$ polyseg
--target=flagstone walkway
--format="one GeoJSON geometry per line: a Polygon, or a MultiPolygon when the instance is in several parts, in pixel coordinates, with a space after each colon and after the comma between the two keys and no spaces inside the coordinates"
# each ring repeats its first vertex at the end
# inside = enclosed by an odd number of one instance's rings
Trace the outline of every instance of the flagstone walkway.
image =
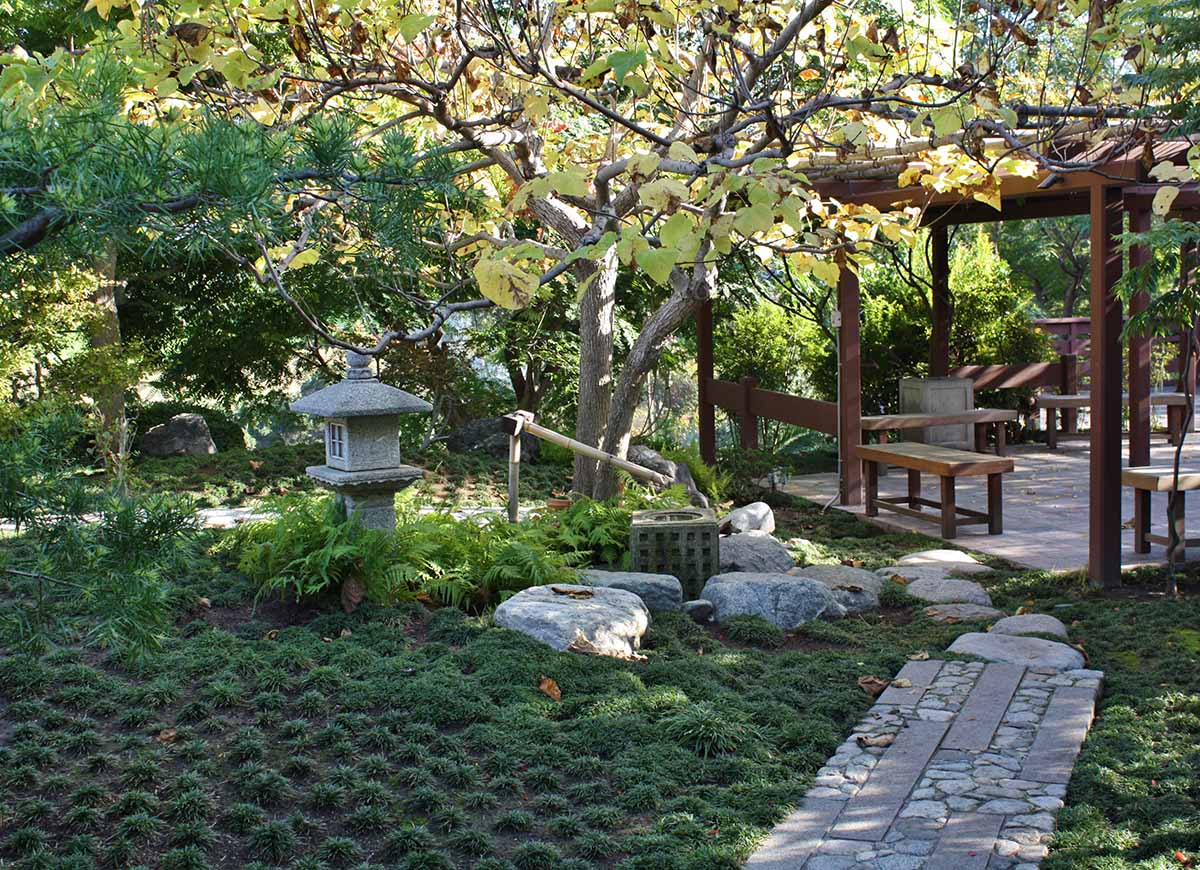
{"type": "Polygon", "coordinates": [[[1010,870],[1034,870],[1045,856],[1072,767],[1091,722],[1103,672],[1088,670],[1059,671],[1008,664],[930,660],[906,664],[847,740],[820,771],[802,806],[781,823],[745,866],[754,870],[1010,870]]]}

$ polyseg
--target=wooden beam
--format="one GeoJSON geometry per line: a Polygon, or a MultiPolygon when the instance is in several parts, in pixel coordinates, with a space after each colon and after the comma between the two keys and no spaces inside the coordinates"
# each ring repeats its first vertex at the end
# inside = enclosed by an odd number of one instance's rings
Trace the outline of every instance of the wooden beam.
{"type": "MultiPolygon", "coordinates": [[[[1133,336],[1128,341],[1129,466],[1144,466],[1149,464],[1150,453],[1151,404],[1149,395],[1151,383],[1151,338],[1147,336],[1133,336]]],[[[1129,211],[1129,228],[1131,232],[1145,232],[1150,229],[1152,212],[1144,206],[1139,206],[1129,211]]],[[[1129,267],[1134,269],[1147,264],[1151,255],[1147,246],[1135,246],[1129,250],[1129,267]]],[[[1149,292],[1141,289],[1130,301],[1129,313],[1131,317],[1145,310],[1149,302],[1149,292]]]]}
{"type": "Polygon", "coordinates": [[[695,316],[697,352],[698,406],[698,432],[701,457],[706,463],[713,464],[716,460],[715,407],[710,396],[710,386],[714,376],[713,333],[713,304],[711,300],[706,300],[700,304],[695,316]]]}
{"type": "Polygon", "coordinates": [[[862,414],[860,310],[859,279],[846,262],[842,262],[837,287],[839,320],[838,331],[839,424],[840,500],[842,505],[857,505],[862,503],[862,464],[855,451],[862,440],[861,418],[862,414]]]}
{"type": "Polygon", "coordinates": [[[935,377],[943,377],[948,374],[950,341],[952,321],[949,280],[949,250],[948,231],[945,225],[937,225],[931,231],[932,324],[930,350],[930,374],[935,377]]]}
{"type": "Polygon", "coordinates": [[[1122,328],[1122,308],[1112,289],[1122,272],[1121,254],[1115,238],[1122,232],[1123,211],[1120,189],[1096,183],[1090,192],[1091,298],[1091,419],[1089,469],[1089,543],[1088,576],[1093,585],[1107,588],[1119,586],[1121,574],[1121,494],[1122,358],[1120,335],[1122,328]]]}
{"type": "Polygon", "coordinates": [[[921,224],[930,227],[1082,215],[1088,213],[1089,201],[1086,191],[1070,191],[1062,194],[1037,196],[1031,195],[1003,198],[1000,211],[987,204],[966,200],[954,204],[927,208],[922,217],[921,224]]]}

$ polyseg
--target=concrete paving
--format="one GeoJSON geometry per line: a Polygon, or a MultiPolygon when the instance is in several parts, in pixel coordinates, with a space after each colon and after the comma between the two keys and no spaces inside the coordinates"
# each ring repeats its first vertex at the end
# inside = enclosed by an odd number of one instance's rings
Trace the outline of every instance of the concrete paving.
{"type": "MultiPolygon", "coordinates": [[[[1062,439],[1054,452],[1041,444],[1012,446],[1009,454],[1015,459],[1015,472],[1004,475],[1004,534],[989,536],[984,526],[961,526],[952,545],[993,555],[1030,568],[1052,570],[1075,570],[1087,568],[1089,455],[1087,438],[1073,437],[1062,439]]],[[[1122,567],[1165,563],[1165,548],[1154,544],[1149,554],[1134,554],[1132,535],[1133,497],[1131,488],[1122,488],[1122,567]]],[[[836,473],[795,476],[782,490],[825,505],[838,492],[836,473]]],[[[957,505],[982,510],[986,508],[986,480],[982,476],[958,479],[957,505]]],[[[886,528],[915,531],[939,538],[938,524],[884,512],[869,521],[886,528]]],[[[904,469],[893,469],[879,480],[880,496],[899,496],[907,494],[907,478],[904,469]]],[[[1166,535],[1166,493],[1152,495],[1152,531],[1166,535]]],[[[1152,441],[1151,464],[1172,464],[1175,450],[1161,436],[1152,441]]],[[[1184,448],[1184,464],[1200,465],[1200,441],[1193,434],[1184,448]]],[[[937,499],[937,479],[923,474],[923,494],[937,499]]],[[[833,506],[862,516],[863,506],[842,508],[833,506]]],[[[1200,547],[1189,551],[1189,558],[1200,559],[1200,547]]],[[[929,510],[931,521],[937,513],[929,510]]],[[[1127,441],[1122,456],[1127,456],[1127,441]]]]}

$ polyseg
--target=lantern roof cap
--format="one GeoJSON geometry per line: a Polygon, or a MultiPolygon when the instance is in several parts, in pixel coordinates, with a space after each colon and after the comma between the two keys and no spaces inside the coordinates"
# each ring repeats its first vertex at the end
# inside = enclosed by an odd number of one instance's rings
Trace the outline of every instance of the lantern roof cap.
{"type": "Polygon", "coordinates": [[[339,382],[302,397],[290,405],[292,411],[319,417],[334,418],[379,416],[432,411],[431,404],[405,391],[383,383],[371,372],[369,356],[348,351],[347,356],[348,370],[345,378],[339,382]]]}

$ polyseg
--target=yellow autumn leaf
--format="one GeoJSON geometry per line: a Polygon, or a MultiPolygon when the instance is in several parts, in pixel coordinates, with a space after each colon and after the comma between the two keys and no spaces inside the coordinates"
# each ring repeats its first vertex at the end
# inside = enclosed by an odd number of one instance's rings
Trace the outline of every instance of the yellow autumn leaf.
{"type": "Polygon", "coordinates": [[[514,263],[502,258],[483,257],[475,265],[473,271],[481,293],[497,305],[508,310],[518,310],[527,306],[537,291],[539,284],[537,276],[524,270],[514,263]]]}
{"type": "Polygon", "coordinates": [[[295,255],[290,261],[287,266],[287,270],[293,270],[300,269],[318,262],[320,258],[320,251],[316,248],[308,248],[295,255]]]}
{"type": "Polygon", "coordinates": [[[1173,204],[1179,193],[1179,188],[1171,186],[1166,186],[1159,189],[1156,193],[1152,201],[1152,210],[1155,215],[1164,216],[1169,213],[1173,204]]]}

